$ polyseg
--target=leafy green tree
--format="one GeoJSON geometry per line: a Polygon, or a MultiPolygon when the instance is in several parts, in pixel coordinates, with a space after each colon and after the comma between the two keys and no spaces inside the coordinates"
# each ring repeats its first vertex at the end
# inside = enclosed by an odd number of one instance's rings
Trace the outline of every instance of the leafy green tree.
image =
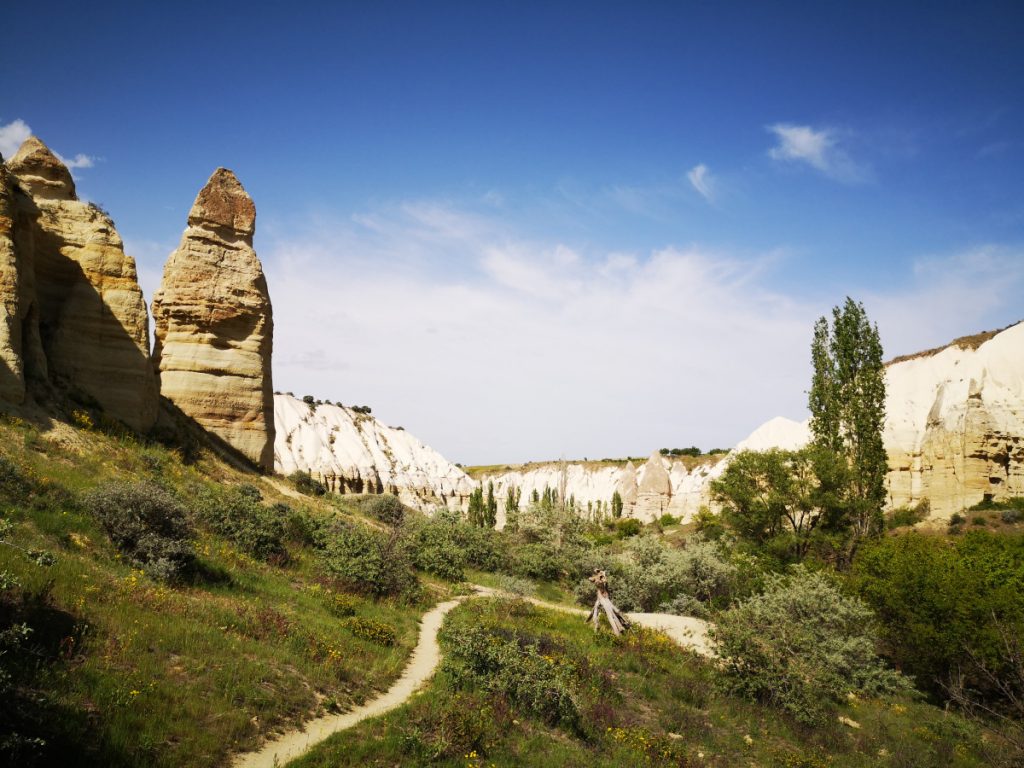
{"type": "Polygon", "coordinates": [[[467,516],[470,524],[479,527],[485,527],[487,511],[482,488],[478,487],[472,491],[469,497],[467,516]]]}
{"type": "Polygon", "coordinates": [[[494,492],[494,484],[491,480],[488,485],[485,509],[485,527],[493,528],[496,524],[497,520],[497,501],[494,492]]]}
{"type": "Polygon", "coordinates": [[[521,489],[511,485],[507,490],[505,504],[505,528],[508,532],[515,533],[518,529],[518,523],[521,489]]]}
{"type": "Polygon", "coordinates": [[[799,561],[805,557],[819,532],[834,528],[844,509],[835,499],[836,485],[841,486],[845,477],[842,466],[831,452],[812,446],[799,451],[773,449],[761,452],[742,451],[734,457],[720,478],[712,482],[711,489],[714,499],[722,505],[722,516],[739,537],[761,547],[768,547],[778,556],[799,561]]]}
{"type": "Polygon", "coordinates": [[[617,490],[613,492],[611,503],[612,516],[617,519],[621,518],[623,510],[623,501],[620,493],[617,490]]]}
{"type": "Polygon", "coordinates": [[[888,465],[882,437],[885,415],[885,384],[882,346],[876,326],[870,323],[863,305],[848,297],[842,307],[834,307],[831,326],[824,316],[815,325],[811,350],[814,372],[808,401],[813,445],[843,457],[850,471],[846,477],[846,486],[836,497],[845,497],[849,525],[852,532],[851,551],[863,537],[880,534],[884,526],[882,511],[886,496],[885,481],[888,465]]]}

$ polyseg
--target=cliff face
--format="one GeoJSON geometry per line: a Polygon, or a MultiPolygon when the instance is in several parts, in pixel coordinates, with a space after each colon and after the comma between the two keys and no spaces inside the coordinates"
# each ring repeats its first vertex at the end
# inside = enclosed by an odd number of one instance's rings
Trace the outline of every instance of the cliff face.
{"type": "Polygon", "coordinates": [[[23,399],[25,377],[51,381],[64,389],[91,397],[111,416],[144,433],[154,424],[157,411],[156,385],[149,362],[148,318],[133,259],[124,253],[123,244],[110,218],[99,207],[79,201],[70,172],[42,142],[31,136],[7,164],[7,178],[0,182],[0,211],[0,253],[4,307],[0,344],[7,369],[2,389],[5,399],[18,403],[23,399]]]}
{"type": "Polygon", "coordinates": [[[156,339],[153,360],[159,379],[160,392],[191,418],[262,467],[273,469],[275,428],[271,364],[273,320],[270,299],[261,264],[252,247],[256,213],[253,202],[231,171],[221,168],[214,173],[194,201],[180,245],[166,263],[160,288],[152,300],[156,339]]]}
{"type": "MultiPolygon", "coordinates": [[[[998,498],[1024,494],[1024,322],[992,335],[979,343],[977,338],[894,362],[887,366],[886,422],[883,437],[889,457],[889,506],[913,505],[926,498],[930,501],[932,519],[944,519],[982,500],[986,493],[998,498]]],[[[479,479],[484,485],[493,481],[502,498],[510,486],[522,489],[521,503],[526,505],[533,490],[558,489],[564,484],[566,497],[574,497],[582,512],[602,509],[617,490],[624,501],[624,514],[649,521],[666,512],[688,519],[710,501],[709,482],[721,474],[729,460],[713,461],[688,469],[680,459],[672,461],[655,454],[637,470],[630,461],[622,467],[597,463],[550,464],[483,474],[479,479]]],[[[808,424],[778,417],[763,424],[732,450],[799,449],[810,440],[808,424]]]]}
{"type": "Polygon", "coordinates": [[[287,475],[299,471],[306,471],[336,493],[394,493],[410,506],[426,511],[442,506],[461,509],[474,485],[462,470],[404,430],[386,426],[372,416],[334,405],[323,404],[313,407],[289,395],[274,395],[277,435],[274,447],[276,472],[287,475]]]}

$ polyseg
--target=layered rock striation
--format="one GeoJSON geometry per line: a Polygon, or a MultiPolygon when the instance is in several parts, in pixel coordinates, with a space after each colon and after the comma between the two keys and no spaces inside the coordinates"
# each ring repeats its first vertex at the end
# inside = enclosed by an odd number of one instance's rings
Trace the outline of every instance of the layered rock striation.
{"type": "Polygon", "coordinates": [[[99,207],[79,200],[71,174],[63,163],[39,140],[31,136],[8,163],[0,186],[0,224],[0,267],[4,305],[0,333],[0,352],[6,367],[0,389],[7,400],[18,403],[24,396],[26,379],[50,382],[84,400],[95,402],[110,416],[141,432],[148,430],[157,418],[156,384],[149,361],[148,317],[133,258],[124,253],[123,244],[110,218],[99,207]]]}
{"type": "Polygon", "coordinates": [[[334,493],[394,493],[410,506],[426,511],[439,507],[462,508],[474,486],[469,477],[459,468],[403,429],[386,426],[370,415],[332,404],[311,405],[283,393],[274,397],[277,436],[274,448],[276,471],[286,475],[299,471],[308,472],[334,493]]]}
{"type": "Polygon", "coordinates": [[[232,172],[219,167],[199,193],[188,216],[188,225],[178,246],[165,265],[162,281],[152,303],[156,340],[153,357],[161,394],[188,416],[261,467],[272,471],[274,464],[274,409],[271,364],[273,319],[270,298],[262,266],[252,246],[256,215],[254,203],[232,172]]]}

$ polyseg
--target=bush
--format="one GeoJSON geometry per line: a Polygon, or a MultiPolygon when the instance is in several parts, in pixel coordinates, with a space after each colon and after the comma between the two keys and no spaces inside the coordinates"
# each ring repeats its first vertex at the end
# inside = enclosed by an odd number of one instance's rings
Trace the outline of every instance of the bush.
{"type": "Polygon", "coordinates": [[[1003,511],[1000,516],[1003,523],[1012,524],[1019,522],[1024,517],[1024,513],[1017,509],[1009,509],[1003,511]]]}
{"type": "Polygon", "coordinates": [[[627,518],[616,521],[617,534],[619,538],[626,538],[638,535],[642,529],[642,525],[640,521],[634,518],[627,518]]]}
{"type": "Polygon", "coordinates": [[[913,526],[926,519],[930,511],[930,503],[928,499],[923,499],[918,504],[913,507],[900,507],[892,510],[886,517],[886,528],[890,530],[900,527],[906,527],[913,526]]]}
{"type": "Polygon", "coordinates": [[[721,683],[727,691],[779,707],[807,725],[822,725],[828,720],[836,704],[843,702],[849,693],[877,694],[907,688],[906,681],[884,666],[876,654],[874,620],[870,609],[857,598],[844,595],[826,576],[798,568],[789,576],[770,576],[765,593],[748,598],[721,614],[711,633],[723,662],[721,683]]]}
{"type": "Polygon", "coordinates": [[[959,513],[953,513],[950,518],[948,522],[949,527],[952,528],[962,525],[966,522],[966,518],[963,514],[959,513]]]}
{"type": "Polygon", "coordinates": [[[295,471],[288,478],[298,492],[312,496],[324,496],[327,492],[327,488],[319,481],[313,478],[308,471],[295,471]]]}
{"type": "Polygon", "coordinates": [[[972,520],[972,525],[977,526],[987,526],[987,519],[983,516],[975,516],[972,520]]]}
{"type": "Polygon", "coordinates": [[[390,625],[380,621],[357,616],[353,616],[345,620],[344,625],[355,637],[383,646],[393,646],[397,640],[394,628],[390,625]]]}
{"type": "Polygon", "coordinates": [[[336,522],[325,537],[323,561],[328,571],[356,591],[377,596],[411,596],[418,586],[408,540],[398,531],[385,534],[362,525],[336,522]]]}
{"type": "Polygon", "coordinates": [[[137,483],[115,482],[99,487],[85,497],[85,506],[100,522],[116,547],[136,565],[155,578],[168,581],[178,578],[194,566],[195,556],[193,545],[194,534],[188,521],[186,510],[170,492],[153,482],[143,481],[137,483]]]}
{"type": "Polygon", "coordinates": [[[402,523],[405,516],[406,509],[397,496],[390,494],[381,494],[365,499],[361,507],[366,514],[389,525],[396,526],[402,523]]]}
{"type": "Polygon", "coordinates": [[[677,524],[680,520],[680,518],[674,516],[669,513],[665,513],[658,520],[659,524],[663,527],[668,527],[677,524]]]}
{"type": "Polygon", "coordinates": [[[355,615],[357,606],[356,600],[351,596],[346,594],[333,591],[328,591],[325,596],[325,603],[329,612],[333,615],[340,618],[347,618],[355,615]]]}
{"type": "Polygon", "coordinates": [[[968,672],[980,662],[1000,676],[1012,665],[999,627],[1010,627],[1018,637],[1024,634],[1024,536],[972,530],[952,544],[940,538],[913,533],[885,539],[861,550],[854,562],[850,584],[877,613],[883,628],[884,652],[906,673],[915,676],[918,685],[939,700],[945,699],[948,687],[961,672],[967,675],[966,684],[989,701],[999,701],[1002,695],[985,676],[968,672]]]}
{"type": "Polygon", "coordinates": [[[465,552],[459,543],[456,523],[447,517],[437,517],[427,520],[419,520],[408,525],[413,561],[417,567],[448,581],[459,582],[463,580],[466,561],[465,552]]]}
{"type": "Polygon", "coordinates": [[[248,555],[263,561],[281,565],[289,560],[288,552],[284,542],[286,531],[285,521],[290,516],[277,508],[268,507],[262,504],[262,497],[258,489],[248,483],[224,489],[205,488],[195,494],[194,508],[198,517],[216,533],[230,540],[248,555]]]}
{"type": "Polygon", "coordinates": [[[563,723],[570,726],[578,726],[581,714],[577,707],[578,695],[575,684],[575,663],[565,655],[554,664],[550,638],[516,634],[494,628],[447,622],[441,631],[441,637],[447,649],[441,666],[456,687],[481,690],[505,696],[512,702],[551,724],[563,723]]]}

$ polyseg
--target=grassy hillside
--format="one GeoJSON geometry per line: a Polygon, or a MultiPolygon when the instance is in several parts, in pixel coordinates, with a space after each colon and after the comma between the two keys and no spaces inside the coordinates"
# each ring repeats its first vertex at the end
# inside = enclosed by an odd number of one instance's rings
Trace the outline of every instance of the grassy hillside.
{"type": "Polygon", "coordinates": [[[223,764],[228,753],[254,747],[264,734],[331,708],[345,708],[385,688],[399,674],[417,637],[417,620],[437,591],[427,589],[416,602],[345,595],[325,571],[301,529],[303,520],[336,517],[358,520],[355,507],[296,495],[280,480],[273,482],[231,468],[205,452],[189,465],[173,450],[126,436],[112,436],[88,427],[91,420],[80,412],[78,425],[4,417],[0,421],[0,498],[10,530],[0,551],[0,571],[13,581],[0,604],[4,626],[26,624],[33,630],[24,641],[0,650],[15,671],[14,692],[4,712],[16,721],[0,742],[15,765],[204,766],[223,764]],[[197,525],[195,572],[181,584],[154,580],[117,550],[82,500],[91,490],[118,481],[155,481],[186,501],[200,494],[243,484],[256,485],[264,501],[284,523],[289,563],[277,566],[251,557],[236,543],[197,525]],[[347,613],[385,624],[395,632],[392,646],[354,635],[347,613]],[[53,566],[40,565],[24,551],[44,550],[55,557],[53,566]]]}
{"type": "Polygon", "coordinates": [[[960,718],[906,696],[883,699],[851,699],[839,710],[839,717],[821,727],[805,728],[772,710],[718,691],[716,664],[680,649],[662,634],[635,628],[619,640],[606,631],[597,635],[577,617],[542,609],[523,602],[488,600],[464,604],[451,615],[441,637],[447,660],[430,687],[406,708],[333,737],[295,764],[302,768],[373,765],[508,766],[730,766],[978,766],[986,765],[979,729],[960,718]],[[473,672],[480,644],[510,648],[504,664],[491,665],[483,677],[473,672]]]}

